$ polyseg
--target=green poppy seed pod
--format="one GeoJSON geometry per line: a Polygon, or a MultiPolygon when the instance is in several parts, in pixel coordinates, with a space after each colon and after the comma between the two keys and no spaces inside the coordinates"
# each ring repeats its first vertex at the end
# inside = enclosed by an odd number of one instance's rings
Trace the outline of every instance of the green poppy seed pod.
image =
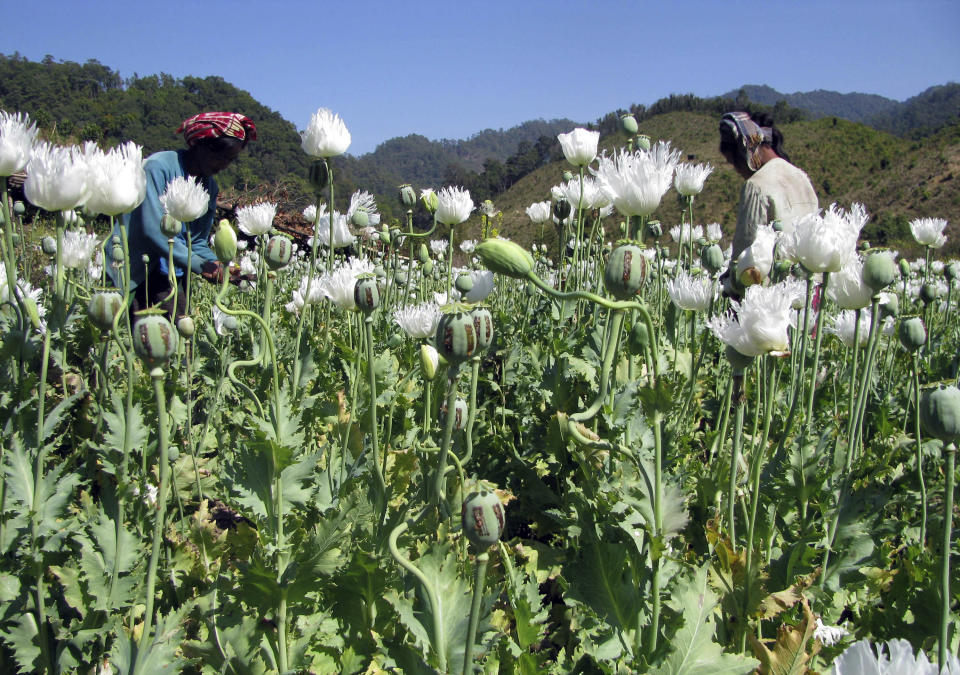
{"type": "Polygon", "coordinates": [[[881,318],[894,317],[899,314],[899,299],[897,295],[891,293],[886,295],[886,299],[879,303],[879,307],[881,318]]]}
{"type": "Polygon", "coordinates": [[[434,270],[434,264],[432,260],[427,260],[422,266],[423,273],[426,275],[431,275],[434,270]]]}
{"type": "Polygon", "coordinates": [[[436,212],[439,205],[439,198],[435,191],[431,190],[427,191],[422,191],[420,200],[424,207],[430,214],[434,214],[436,212]]]}
{"type": "Polygon", "coordinates": [[[947,386],[941,385],[935,388],[924,391],[920,401],[920,420],[925,433],[947,443],[955,443],[960,437],[960,389],[953,385],[947,386]]]}
{"type": "Polygon", "coordinates": [[[369,214],[364,209],[357,209],[351,217],[351,221],[354,226],[358,228],[363,228],[368,226],[370,221],[369,214]]]}
{"type": "MultiPolygon", "coordinates": [[[[468,406],[465,400],[457,398],[455,402],[454,407],[454,411],[453,430],[458,431],[464,429],[468,415],[468,406]]],[[[445,401],[440,412],[440,420],[442,425],[446,424],[447,407],[445,401]]]]}
{"type": "Polygon", "coordinates": [[[46,255],[52,256],[56,254],[57,246],[56,239],[51,236],[44,236],[41,241],[41,247],[43,251],[46,255]]]}
{"type": "Polygon", "coordinates": [[[114,319],[121,310],[123,306],[123,299],[120,293],[112,291],[102,291],[94,294],[89,303],[87,309],[87,314],[92,323],[102,330],[108,330],[112,328],[114,319]]]}
{"type": "Polygon", "coordinates": [[[564,171],[562,175],[564,181],[567,182],[573,180],[574,176],[573,172],[568,171],[564,171]]]}
{"type": "Polygon", "coordinates": [[[174,218],[168,214],[164,214],[161,219],[160,226],[160,230],[168,239],[176,237],[182,231],[182,224],[174,218]]]}
{"type": "Polygon", "coordinates": [[[902,257],[898,263],[901,275],[905,278],[909,278],[911,273],[909,262],[902,257]]]}
{"type": "Polygon", "coordinates": [[[864,240],[860,242],[859,247],[862,252],[864,252],[868,251],[871,247],[870,241],[864,240]]]}
{"type": "Polygon", "coordinates": [[[563,221],[571,215],[571,204],[566,199],[560,198],[553,204],[553,216],[559,221],[563,221]]]}
{"type": "Polygon", "coordinates": [[[477,338],[477,352],[482,351],[487,349],[492,342],[494,331],[492,316],[489,310],[483,307],[475,307],[470,313],[473,320],[475,330],[477,338]]]}
{"type": "Polygon", "coordinates": [[[777,261],[774,265],[774,270],[777,278],[784,278],[790,273],[792,268],[792,264],[788,261],[777,261]]]}
{"type": "Polygon", "coordinates": [[[195,333],[196,328],[193,319],[188,316],[183,316],[177,321],[176,326],[179,333],[183,338],[188,339],[192,338],[195,333]]]}
{"type": "Polygon", "coordinates": [[[497,543],[504,529],[505,521],[503,506],[495,493],[486,490],[472,491],[462,503],[461,522],[464,534],[473,545],[484,550],[497,543]]]}
{"type": "Polygon", "coordinates": [[[717,273],[723,265],[724,261],[723,251],[716,243],[702,248],[701,253],[701,265],[712,275],[717,273]]]}
{"type": "Polygon", "coordinates": [[[525,278],[534,268],[535,263],[531,254],[521,246],[509,240],[496,238],[491,238],[484,240],[475,246],[474,253],[485,267],[492,272],[514,278],[525,278]]]}
{"type": "Polygon", "coordinates": [[[643,135],[638,135],[635,140],[636,147],[645,151],[649,151],[651,144],[651,140],[649,136],[643,135]]]}
{"type": "Polygon", "coordinates": [[[473,286],[473,279],[471,274],[460,274],[455,281],[455,287],[461,294],[465,294],[472,290],[473,286]]]}
{"type": "Polygon", "coordinates": [[[374,269],[374,273],[378,278],[382,279],[386,279],[386,271],[381,265],[377,265],[374,269]]]}
{"type": "Polygon", "coordinates": [[[783,223],[779,220],[775,220],[771,222],[771,227],[773,231],[779,233],[783,231],[783,223]]]}
{"type": "Polygon", "coordinates": [[[113,244],[111,250],[111,257],[115,263],[123,263],[125,260],[125,255],[123,247],[117,244],[113,244]]]}
{"type": "Polygon", "coordinates": [[[960,276],[960,262],[954,262],[945,266],[944,270],[944,274],[947,280],[952,281],[960,276]]]}
{"type": "Polygon", "coordinates": [[[427,381],[433,381],[439,367],[439,356],[437,350],[430,345],[422,344],[420,350],[420,363],[423,376],[427,381]]]}
{"type": "Polygon", "coordinates": [[[670,257],[670,251],[669,247],[665,246],[660,248],[660,254],[662,258],[666,259],[670,257]]]}
{"type": "Polygon", "coordinates": [[[141,256],[141,260],[144,266],[148,266],[150,261],[150,257],[149,254],[144,254],[141,256]]]}
{"type": "Polygon", "coordinates": [[[875,292],[881,291],[895,281],[897,274],[896,266],[892,256],[889,252],[881,251],[867,255],[863,265],[862,276],[863,282],[875,292]]]}
{"type": "Polygon", "coordinates": [[[941,292],[939,287],[936,283],[930,282],[922,284],[920,291],[919,296],[924,305],[927,305],[937,300],[941,297],[941,292]]]}
{"type": "Polygon", "coordinates": [[[604,283],[607,290],[617,300],[629,300],[635,298],[639,293],[646,279],[646,261],[639,246],[627,244],[616,247],[609,255],[604,272],[604,283]]]}
{"type": "Polygon", "coordinates": [[[420,245],[418,255],[418,259],[420,263],[426,263],[430,258],[430,254],[427,245],[424,243],[420,245]]]}
{"type": "Polygon", "coordinates": [[[394,283],[399,287],[407,287],[407,271],[397,269],[394,274],[394,283]]]}
{"type": "Polygon", "coordinates": [[[742,374],[746,368],[752,364],[754,357],[744,355],[731,346],[727,345],[725,348],[725,356],[730,363],[733,371],[736,375],[738,373],[742,374]]]}
{"type": "Polygon", "coordinates": [[[620,119],[622,128],[624,132],[631,136],[637,134],[638,130],[638,124],[636,118],[630,114],[623,114],[620,119]]]}
{"type": "Polygon", "coordinates": [[[272,270],[282,269],[288,265],[292,257],[293,251],[293,244],[289,237],[282,235],[272,235],[267,242],[264,253],[264,258],[268,267],[272,270]]]}
{"type": "Polygon", "coordinates": [[[397,333],[393,333],[390,337],[387,342],[388,347],[391,349],[397,349],[402,345],[403,341],[403,336],[397,333]]]}
{"type": "Polygon", "coordinates": [[[403,232],[398,228],[394,227],[389,230],[391,241],[394,245],[400,246],[403,242],[403,232]]]}
{"type": "Polygon", "coordinates": [[[19,215],[23,215],[26,210],[24,202],[18,200],[13,203],[13,210],[14,214],[19,215]]]}
{"type": "Polygon", "coordinates": [[[176,351],[178,340],[177,332],[163,313],[155,313],[155,309],[137,313],[138,317],[133,328],[133,340],[135,352],[146,365],[152,368],[163,367],[176,351]]]}
{"type": "Polygon", "coordinates": [[[463,362],[470,358],[477,350],[477,338],[476,329],[470,315],[464,312],[457,312],[442,315],[436,331],[435,340],[437,351],[442,356],[450,363],[455,365],[463,362]]]}
{"type": "Polygon", "coordinates": [[[308,171],[308,180],[315,193],[318,194],[324,190],[329,185],[330,177],[329,168],[325,161],[319,160],[311,164],[308,171]]]}
{"type": "Polygon", "coordinates": [[[357,280],[354,289],[354,298],[357,308],[366,315],[370,315],[380,304],[381,296],[379,285],[375,277],[364,277],[357,280]]]}
{"type": "Polygon", "coordinates": [[[645,238],[651,238],[655,240],[659,239],[663,235],[661,222],[657,220],[651,220],[645,225],[644,234],[645,238]]]}
{"type": "Polygon", "coordinates": [[[628,337],[628,348],[631,353],[636,356],[643,355],[644,351],[650,344],[650,336],[646,324],[643,322],[639,321],[633,324],[628,337]]]}
{"type": "Polygon", "coordinates": [[[214,236],[214,251],[219,261],[226,265],[233,261],[237,252],[237,235],[227,219],[222,219],[214,236]]]}
{"type": "Polygon", "coordinates": [[[920,348],[926,343],[927,336],[923,321],[918,317],[910,317],[902,319],[899,327],[898,336],[903,347],[909,352],[914,352],[920,348]]]}
{"type": "Polygon", "coordinates": [[[399,186],[399,199],[402,205],[408,209],[412,209],[417,203],[416,193],[412,186],[408,184],[399,186]]]}

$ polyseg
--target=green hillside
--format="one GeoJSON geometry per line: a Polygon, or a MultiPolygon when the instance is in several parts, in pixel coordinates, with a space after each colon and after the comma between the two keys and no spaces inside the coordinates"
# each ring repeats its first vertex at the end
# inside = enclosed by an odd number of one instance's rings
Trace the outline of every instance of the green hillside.
{"type": "MultiPolygon", "coordinates": [[[[911,245],[907,221],[917,217],[941,217],[949,219],[947,248],[953,255],[960,250],[960,183],[960,125],[954,125],[922,141],[911,141],[844,120],[827,118],[818,120],[784,124],[785,147],[793,162],[808,172],[824,207],[835,201],[844,207],[855,201],[863,202],[873,217],[864,235],[876,245],[911,245]]],[[[719,152],[715,116],[692,112],[670,112],[645,120],[640,129],[654,140],[666,139],[682,150],[689,162],[710,162],[715,169],[695,203],[695,219],[701,223],[719,222],[732,234],[742,179],[725,163],[719,152]]],[[[556,160],[530,173],[495,201],[503,213],[502,234],[529,245],[540,233],[530,225],[524,210],[529,204],[549,198],[550,187],[560,182],[569,165],[556,160]]],[[[673,190],[669,191],[654,217],[660,219],[666,230],[679,222],[681,206],[673,190]]],[[[612,149],[626,140],[619,134],[602,139],[601,148],[612,149]]],[[[552,232],[547,238],[551,244],[555,239],[552,232]]],[[[476,229],[464,236],[477,236],[476,229]]]]}

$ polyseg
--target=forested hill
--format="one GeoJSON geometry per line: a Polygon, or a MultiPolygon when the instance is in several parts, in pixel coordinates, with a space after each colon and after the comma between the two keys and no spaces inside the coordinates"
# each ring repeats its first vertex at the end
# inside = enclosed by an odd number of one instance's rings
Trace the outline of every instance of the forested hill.
{"type": "MultiPolygon", "coordinates": [[[[257,102],[250,94],[217,77],[186,77],[178,79],[166,74],[121,78],[117,72],[93,59],[82,64],[46,57],[42,62],[33,62],[16,55],[0,57],[0,109],[27,112],[48,136],[56,140],[96,140],[108,145],[132,139],[143,146],[145,154],[183,144],[173,132],[184,118],[203,110],[231,110],[247,115],[256,121],[259,138],[239,160],[219,177],[221,185],[243,189],[268,184],[284,184],[294,197],[305,195],[308,158],[301,150],[297,128],[278,113],[257,102]]],[[[545,136],[554,141],[557,134],[577,127],[576,121],[564,120],[532,120],[507,130],[484,129],[465,140],[432,140],[416,135],[391,139],[381,144],[373,153],[338,158],[338,185],[345,191],[359,186],[380,195],[392,195],[399,183],[440,187],[449,174],[480,172],[491,163],[506,162],[523,144],[532,145],[545,136]]]]}
{"type": "Polygon", "coordinates": [[[865,124],[874,128],[901,136],[913,138],[925,137],[960,121],[960,84],[949,83],[931,87],[917,95],[902,102],[872,94],[845,93],[823,90],[785,94],[765,85],[745,85],[738,90],[727,92],[721,98],[746,100],[771,107],[781,101],[791,106],[808,112],[812,118],[837,117],[865,124]]]}

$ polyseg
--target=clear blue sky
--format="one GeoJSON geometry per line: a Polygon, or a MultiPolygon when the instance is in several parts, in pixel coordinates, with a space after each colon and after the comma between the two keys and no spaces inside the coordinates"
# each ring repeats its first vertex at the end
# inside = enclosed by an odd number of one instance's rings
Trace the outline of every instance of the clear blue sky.
{"type": "Polygon", "coordinates": [[[353,136],[352,155],[371,151],[385,139],[417,132],[431,138],[464,138],[486,128],[507,128],[529,119],[567,117],[584,123],[632,103],[648,104],[671,93],[720,94],[746,84],[766,84],[786,93],[818,89],[879,94],[902,101],[933,85],[960,80],[960,2],[956,0],[673,0],[389,1],[385,0],[258,2],[247,0],[168,1],[116,0],[0,0],[0,53],[81,62],[94,58],[126,77],[164,72],[177,77],[219,75],[303,129],[317,107],[328,107],[342,116],[353,136]]]}

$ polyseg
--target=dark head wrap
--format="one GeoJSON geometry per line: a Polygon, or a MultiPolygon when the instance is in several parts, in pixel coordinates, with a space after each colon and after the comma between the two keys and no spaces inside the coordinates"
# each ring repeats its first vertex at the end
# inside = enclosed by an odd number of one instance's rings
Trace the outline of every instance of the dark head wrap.
{"type": "Polygon", "coordinates": [[[256,140],[257,136],[255,125],[251,119],[238,113],[222,112],[206,112],[191,117],[183,121],[176,133],[183,133],[188,146],[192,147],[201,140],[207,138],[216,138],[222,136],[228,136],[248,141],[256,140]]]}
{"type": "Polygon", "coordinates": [[[754,122],[748,113],[740,111],[725,113],[720,122],[720,133],[734,142],[740,150],[741,154],[751,171],[757,171],[762,164],[759,154],[760,146],[764,143],[773,143],[773,132],[771,127],[761,127],[754,122]]]}

